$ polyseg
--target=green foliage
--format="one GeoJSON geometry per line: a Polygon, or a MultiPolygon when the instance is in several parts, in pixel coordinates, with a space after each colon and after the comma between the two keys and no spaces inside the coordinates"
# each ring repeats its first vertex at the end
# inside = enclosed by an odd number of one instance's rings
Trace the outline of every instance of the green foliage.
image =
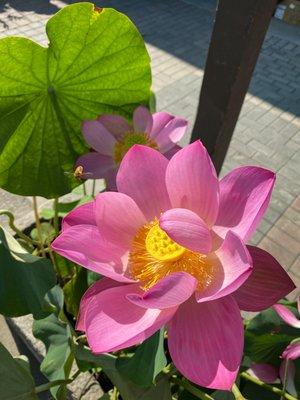
{"type": "Polygon", "coordinates": [[[280,357],[286,346],[299,335],[298,330],[286,324],[277,314],[273,309],[269,309],[259,314],[248,323],[246,330],[245,354],[250,357],[252,361],[259,363],[270,363],[278,367],[281,361],[280,357]]]}
{"type": "Polygon", "coordinates": [[[156,377],[168,363],[164,352],[164,330],[162,329],[138,346],[133,356],[129,358],[119,358],[116,363],[118,371],[125,377],[133,382],[137,385],[143,387],[150,387],[154,382],[156,377]]]}
{"type": "Polygon", "coordinates": [[[43,318],[47,315],[44,298],[47,292],[55,285],[56,281],[55,275],[50,261],[32,255],[26,252],[22,246],[7,232],[0,227],[0,313],[9,317],[15,317],[25,315],[32,313],[35,319],[43,318]]]}
{"type": "MultiPolygon", "coordinates": [[[[69,325],[61,319],[64,317],[62,310],[58,311],[63,299],[62,291],[58,286],[48,295],[48,299],[56,306],[56,312],[48,317],[34,322],[33,325],[33,335],[44,343],[46,350],[46,355],[41,365],[41,372],[51,381],[63,379],[68,379],[74,359],[70,346],[71,338],[71,331],[69,325]]],[[[65,398],[66,392],[66,385],[63,385],[52,388],[51,392],[54,397],[59,400],[65,398]]]]}
{"type": "MultiPolygon", "coordinates": [[[[92,196],[87,195],[81,198],[81,199],[70,202],[62,203],[64,202],[59,202],[57,206],[58,213],[58,217],[62,218],[79,205],[84,204],[94,199],[93,198],[92,196]]],[[[47,209],[42,209],[40,213],[40,216],[45,219],[50,220],[54,218],[54,209],[52,208],[45,208],[47,209]]]]}
{"type": "Polygon", "coordinates": [[[69,313],[76,317],[78,313],[79,309],[80,301],[84,293],[88,289],[87,278],[87,269],[77,266],[76,271],[72,277],[65,285],[63,289],[65,298],[66,308],[69,313]]]}
{"type": "Polygon", "coordinates": [[[36,241],[41,241],[44,245],[48,245],[54,239],[56,234],[54,228],[50,223],[46,222],[42,222],[40,225],[40,237],[37,228],[33,228],[30,233],[31,238],[36,241]]]}
{"type": "Polygon", "coordinates": [[[116,363],[117,363],[117,357],[109,354],[93,355],[88,348],[79,344],[74,348],[76,361],[80,370],[85,371],[94,368],[101,368],[111,381],[119,390],[123,400],[158,400],[156,399],[165,400],[171,400],[171,396],[170,387],[167,375],[161,374],[157,376],[156,384],[146,388],[140,388],[132,382],[119,373],[116,363]]]}
{"type": "Polygon", "coordinates": [[[34,391],[35,387],[34,381],[29,371],[28,363],[24,360],[14,359],[0,342],[0,394],[2,400],[37,400],[37,397],[34,391]]]}
{"type": "Polygon", "coordinates": [[[118,113],[130,119],[134,109],[141,104],[148,104],[150,95],[151,74],[150,69],[150,60],[142,38],[132,22],[124,15],[112,9],[104,9],[100,12],[96,11],[92,3],[77,3],[63,8],[48,21],[46,28],[50,46],[46,48],[28,39],[19,37],[8,37],[0,40],[0,186],[13,193],[24,195],[39,195],[50,198],[70,192],[79,182],[63,171],[71,171],[78,156],[87,150],[80,129],[83,120],[92,119],[103,113],[118,113]]]}

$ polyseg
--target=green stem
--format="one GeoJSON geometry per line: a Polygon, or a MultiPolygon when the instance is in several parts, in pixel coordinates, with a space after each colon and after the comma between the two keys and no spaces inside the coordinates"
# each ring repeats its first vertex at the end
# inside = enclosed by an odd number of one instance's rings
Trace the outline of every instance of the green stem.
{"type": "Polygon", "coordinates": [[[283,386],[283,395],[281,395],[280,400],[284,400],[285,397],[284,397],[286,393],[287,380],[288,366],[289,361],[287,358],[285,361],[284,373],[283,386]]]}
{"type": "Polygon", "coordinates": [[[192,385],[185,379],[181,379],[173,377],[170,377],[171,381],[177,384],[182,387],[189,392],[198,398],[202,400],[214,400],[211,396],[192,385]]]}
{"type": "Polygon", "coordinates": [[[41,227],[38,211],[37,201],[36,196],[33,196],[33,207],[35,218],[37,233],[39,240],[39,245],[43,257],[46,257],[46,255],[43,244],[42,240],[41,227]]]}
{"type": "Polygon", "coordinates": [[[95,191],[96,181],[94,178],[92,188],[92,197],[95,197],[95,191]]]}
{"type": "Polygon", "coordinates": [[[236,400],[245,400],[245,399],[239,389],[237,385],[235,383],[232,388],[232,392],[236,400]]]}
{"type": "Polygon", "coordinates": [[[279,395],[279,396],[283,396],[284,399],[291,400],[297,400],[297,398],[296,398],[291,395],[287,393],[285,393],[280,389],[267,384],[261,381],[257,378],[245,372],[243,372],[239,375],[243,378],[269,391],[279,395]]]}
{"type": "Polygon", "coordinates": [[[9,227],[22,239],[31,245],[37,244],[39,243],[35,241],[30,238],[17,228],[14,224],[14,217],[12,213],[7,210],[0,210],[0,215],[5,215],[8,217],[9,221],[9,227]]]}
{"type": "Polygon", "coordinates": [[[83,186],[83,191],[85,197],[87,194],[86,185],[84,181],[83,186]]]}
{"type": "Polygon", "coordinates": [[[53,223],[56,235],[60,234],[59,233],[59,224],[58,209],[59,199],[57,197],[54,199],[53,206],[54,212],[54,216],[53,223]]]}
{"type": "Polygon", "coordinates": [[[114,387],[113,392],[113,393],[112,397],[113,395],[112,399],[114,400],[118,400],[118,395],[119,395],[117,387],[114,387]]]}
{"type": "Polygon", "coordinates": [[[49,382],[45,384],[35,387],[34,392],[37,394],[42,392],[47,391],[51,388],[62,384],[68,384],[72,382],[72,380],[71,379],[65,380],[61,379],[63,380],[60,380],[49,382]]]}

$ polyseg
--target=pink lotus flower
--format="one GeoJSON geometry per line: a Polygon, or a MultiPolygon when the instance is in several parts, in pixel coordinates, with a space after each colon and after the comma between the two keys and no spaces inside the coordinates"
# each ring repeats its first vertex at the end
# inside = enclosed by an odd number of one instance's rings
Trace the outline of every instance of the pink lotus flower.
{"type": "MultiPolygon", "coordinates": [[[[268,364],[253,364],[249,372],[257,377],[267,383],[275,383],[279,376],[283,383],[285,379],[285,371],[287,367],[287,372],[286,379],[287,383],[286,387],[288,392],[294,396],[297,396],[297,393],[294,382],[295,374],[295,367],[293,361],[294,360],[300,357],[300,336],[297,340],[290,343],[282,353],[282,360],[279,370],[272,365],[268,364]]],[[[276,304],[272,307],[282,319],[289,325],[295,328],[300,328],[300,320],[285,306],[281,304],[276,304]]],[[[300,296],[297,302],[298,313],[300,314],[300,296]]]]}
{"type": "Polygon", "coordinates": [[[116,190],[116,176],[120,163],[127,152],[134,144],[138,144],[145,145],[158,150],[168,158],[172,157],[181,147],[175,144],[182,138],[186,131],[187,127],[187,121],[182,118],[173,116],[165,112],[158,112],[152,115],[146,107],[140,106],[134,111],[133,118],[133,125],[129,124],[125,118],[117,115],[102,115],[96,120],[85,121],[82,126],[83,135],[87,143],[95,150],[82,156],[77,160],[76,167],[82,166],[84,171],[83,177],[87,177],[92,179],[105,178],[108,190],[116,190]]]}
{"type": "Polygon", "coordinates": [[[140,343],[162,327],[167,325],[169,350],[175,365],[182,374],[195,383],[209,388],[230,389],[236,377],[242,356],[244,331],[240,310],[257,311],[267,308],[294,289],[294,284],[276,260],[264,250],[243,244],[252,236],[268,205],[275,178],[273,172],[257,167],[243,167],[235,169],[219,182],[208,154],[201,142],[197,141],[176,153],[170,161],[154,149],[138,145],[131,148],[121,162],[117,177],[118,192],[100,193],[93,202],[80,206],[65,217],[61,235],[51,244],[54,250],[69,259],[105,276],[88,289],[81,301],[77,329],[85,331],[92,351],[98,353],[115,351],[140,343]]]}

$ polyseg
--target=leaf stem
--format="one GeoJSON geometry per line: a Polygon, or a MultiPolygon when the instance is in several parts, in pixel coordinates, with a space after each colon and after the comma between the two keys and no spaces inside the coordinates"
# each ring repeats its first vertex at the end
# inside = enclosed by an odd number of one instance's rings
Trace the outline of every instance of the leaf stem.
{"type": "Polygon", "coordinates": [[[244,396],[243,396],[238,387],[235,383],[232,388],[232,392],[236,400],[245,400],[244,396]]]}
{"type": "Polygon", "coordinates": [[[14,216],[10,211],[6,210],[0,210],[0,215],[5,215],[8,217],[9,221],[9,227],[22,239],[31,245],[36,244],[38,244],[39,243],[35,241],[30,238],[17,228],[14,224],[14,216]]]}
{"type": "Polygon", "coordinates": [[[285,393],[280,389],[276,387],[274,387],[263,382],[257,378],[245,372],[243,372],[239,375],[243,378],[269,391],[279,395],[279,396],[283,396],[284,399],[291,400],[297,400],[297,398],[296,398],[291,395],[287,393],[285,393]]]}
{"type": "Polygon", "coordinates": [[[70,379],[65,380],[61,379],[63,380],[58,380],[46,383],[39,386],[35,387],[34,392],[35,393],[37,394],[48,390],[53,387],[63,384],[67,384],[72,382],[72,380],[70,379]]]}
{"type": "Polygon", "coordinates": [[[86,184],[87,183],[83,182],[83,191],[85,197],[87,195],[86,184]]]}
{"type": "Polygon", "coordinates": [[[59,233],[59,225],[58,208],[59,200],[57,196],[54,200],[53,205],[54,214],[53,223],[56,235],[60,234],[59,233]]]}
{"type": "Polygon", "coordinates": [[[206,393],[192,385],[185,379],[181,379],[173,377],[169,377],[172,382],[177,384],[185,389],[198,398],[202,400],[213,400],[213,398],[206,393]]]}
{"type": "Polygon", "coordinates": [[[46,255],[43,244],[42,240],[41,227],[38,211],[37,201],[36,196],[33,196],[33,207],[35,218],[37,233],[39,240],[39,245],[43,257],[46,257],[46,255]]]}
{"type": "Polygon", "coordinates": [[[96,185],[96,181],[94,178],[92,186],[92,196],[94,199],[95,195],[95,189],[96,185]]]}

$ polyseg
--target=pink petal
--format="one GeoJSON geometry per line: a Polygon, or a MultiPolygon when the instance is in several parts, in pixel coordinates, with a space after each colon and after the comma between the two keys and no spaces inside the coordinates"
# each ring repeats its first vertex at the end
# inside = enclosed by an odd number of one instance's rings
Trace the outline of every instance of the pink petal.
{"type": "Polygon", "coordinates": [[[127,299],[138,306],[145,308],[151,308],[164,309],[174,307],[186,301],[194,292],[197,285],[197,280],[190,275],[184,272],[177,272],[169,275],[162,279],[155,285],[146,292],[142,294],[128,294],[127,299]]]}
{"type": "Polygon", "coordinates": [[[229,229],[235,232],[245,241],[249,239],[255,230],[262,218],[268,206],[275,180],[275,175],[272,171],[257,167],[250,166],[237,168],[224,177],[220,182],[220,204],[218,217],[214,229],[221,237],[225,237],[226,233],[229,229]]]}
{"type": "Polygon", "coordinates": [[[51,244],[52,249],[64,257],[88,269],[115,280],[122,282],[132,282],[132,280],[124,276],[127,266],[128,258],[128,254],[124,253],[124,249],[114,246],[103,239],[97,227],[93,225],[76,225],[70,227],[62,232],[51,244]]]}
{"type": "Polygon", "coordinates": [[[294,381],[296,372],[294,363],[290,360],[289,361],[285,360],[283,360],[280,366],[280,377],[283,384],[285,377],[285,372],[286,364],[288,361],[287,370],[287,380],[286,389],[288,393],[297,398],[298,395],[297,392],[294,381]]]}
{"type": "Polygon", "coordinates": [[[231,295],[218,300],[199,304],[192,298],[179,307],[178,311],[169,323],[168,336],[168,344],[171,357],[177,369],[187,378],[198,385],[210,388],[225,390],[230,390],[236,378],[242,357],[244,333],[242,319],[237,305],[231,295]]]}
{"type": "Polygon", "coordinates": [[[104,239],[116,245],[120,244],[124,248],[130,249],[132,241],[138,230],[142,226],[146,223],[146,219],[134,201],[128,196],[126,194],[114,192],[105,192],[97,195],[95,202],[95,214],[98,227],[104,239]]]}
{"type": "Polygon", "coordinates": [[[95,150],[101,154],[109,156],[113,155],[114,145],[116,144],[116,140],[112,134],[105,128],[105,126],[100,123],[96,120],[87,120],[89,121],[84,121],[82,125],[82,129],[83,135],[87,143],[95,150]]]}
{"type": "Polygon", "coordinates": [[[135,305],[129,301],[126,297],[128,293],[135,293],[140,294],[141,292],[137,284],[119,286],[106,290],[96,294],[89,303],[86,311],[85,320],[86,333],[89,345],[94,353],[100,353],[113,351],[132,346],[143,341],[153,334],[172,318],[177,309],[176,307],[164,310],[154,309],[146,309],[135,305]]]}
{"type": "Polygon", "coordinates": [[[135,132],[144,133],[150,133],[152,128],[153,122],[152,116],[150,112],[146,107],[141,106],[135,109],[133,116],[133,122],[134,130],[135,132]]]}
{"type": "Polygon", "coordinates": [[[83,168],[83,174],[82,179],[101,179],[106,177],[110,172],[115,170],[116,166],[112,157],[105,155],[100,154],[96,152],[92,152],[84,154],[77,159],[75,167],[82,166],[83,168]]]}
{"type": "Polygon", "coordinates": [[[208,300],[214,300],[235,292],[249,277],[252,271],[252,261],[246,247],[239,237],[229,230],[221,246],[215,253],[211,253],[208,258],[208,263],[214,267],[211,284],[204,290],[196,292],[196,297],[198,302],[204,302],[208,300]]]}
{"type": "Polygon", "coordinates": [[[278,314],[287,324],[296,328],[300,328],[300,321],[288,308],[281,304],[275,304],[273,307],[273,308],[278,314]]]}
{"type": "Polygon", "coordinates": [[[182,150],[182,147],[178,145],[175,144],[171,149],[164,153],[163,153],[165,157],[169,160],[179,151],[182,150]]]}
{"type": "Polygon", "coordinates": [[[168,161],[164,156],[157,151],[149,147],[137,145],[134,145],[126,154],[121,163],[117,176],[117,185],[119,192],[125,193],[135,201],[149,222],[156,217],[159,217],[161,213],[170,208],[170,202],[165,183],[165,172],[167,167],[168,161]]]}
{"type": "Polygon", "coordinates": [[[131,126],[126,119],[121,116],[117,115],[103,115],[97,118],[98,122],[102,124],[106,129],[108,131],[117,139],[121,139],[125,132],[133,131],[131,126]]]}
{"type": "Polygon", "coordinates": [[[184,208],[189,209],[199,215],[205,221],[208,226],[212,226],[216,219],[218,213],[219,195],[219,185],[215,170],[213,166],[206,150],[200,141],[196,141],[181,150],[173,156],[168,165],[166,175],[166,182],[172,205],[175,208],[184,208]]]}
{"type": "Polygon", "coordinates": [[[155,139],[156,137],[160,132],[171,120],[175,118],[174,116],[166,112],[157,112],[152,115],[153,120],[153,124],[152,129],[150,135],[152,139],[155,139]]]}
{"type": "Polygon", "coordinates": [[[233,294],[240,308],[241,309],[247,311],[261,311],[270,307],[283,297],[284,297],[294,289],[295,285],[281,266],[275,259],[275,258],[266,251],[253,246],[247,246],[253,263],[253,272],[246,282],[233,294]]]}
{"type": "Polygon", "coordinates": [[[104,277],[97,281],[88,288],[81,299],[79,312],[76,323],[76,330],[83,331],[85,332],[85,317],[87,308],[89,303],[94,296],[98,293],[107,289],[121,285],[120,282],[117,282],[108,278],[104,277]]]}
{"type": "Polygon", "coordinates": [[[79,206],[74,209],[63,218],[62,225],[62,231],[63,231],[74,225],[96,225],[96,223],[94,211],[94,200],[79,206]]]}
{"type": "Polygon", "coordinates": [[[195,213],[189,210],[181,208],[175,208],[167,211],[160,217],[159,222],[160,228],[164,230],[172,240],[184,247],[196,252],[205,253],[211,252],[212,242],[210,232],[203,220],[195,213]]]}
{"type": "Polygon", "coordinates": [[[294,360],[300,357],[300,342],[296,342],[289,345],[288,345],[282,354],[282,357],[286,359],[293,360],[294,360]]]}
{"type": "Polygon", "coordinates": [[[247,371],[249,374],[254,376],[266,383],[275,383],[278,377],[278,369],[273,366],[274,365],[259,363],[260,364],[253,363],[252,365],[251,363],[251,368],[247,371]]]}
{"type": "Polygon", "coordinates": [[[168,151],[173,147],[175,143],[179,142],[184,135],[187,129],[188,121],[182,118],[176,117],[173,119],[156,135],[155,140],[158,145],[160,152],[164,153],[168,151]]]}

